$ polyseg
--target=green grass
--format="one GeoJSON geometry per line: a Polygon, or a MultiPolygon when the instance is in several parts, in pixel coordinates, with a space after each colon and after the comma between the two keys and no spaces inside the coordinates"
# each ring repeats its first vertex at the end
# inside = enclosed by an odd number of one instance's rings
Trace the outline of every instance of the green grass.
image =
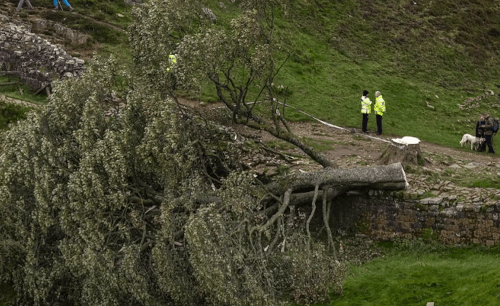
{"type": "Polygon", "coordinates": [[[71,14],[63,4],[64,11],[58,11],[54,12],[48,8],[52,8],[52,1],[42,3],[47,9],[40,14],[42,18],[61,23],[65,26],[79,31],[90,36],[86,45],[77,48],[84,50],[94,50],[101,55],[108,55],[112,53],[123,63],[131,65],[132,59],[131,51],[128,45],[128,35],[126,31],[128,27],[133,21],[131,5],[127,5],[122,1],[105,1],[71,0],[70,3],[75,9],[76,14],[71,14]]]}
{"type": "MultiPolygon", "coordinates": [[[[133,18],[131,14],[132,6],[126,4],[122,1],[94,0],[69,0],[69,2],[75,10],[75,13],[83,16],[102,21],[111,23],[125,30],[133,21],[133,18]],[[124,17],[121,17],[117,14],[120,14],[124,17]]],[[[63,11],[59,11],[56,13],[68,19],[72,19],[76,14],[68,15],[69,13],[68,9],[63,3],[63,11]]],[[[44,1],[36,4],[38,6],[42,6],[48,9],[52,9],[53,5],[52,1],[44,1]]],[[[78,18],[82,18],[79,15],[78,18]]],[[[72,22],[71,20],[67,21],[72,22]]]]}
{"type": "Polygon", "coordinates": [[[281,150],[289,150],[294,148],[296,147],[286,141],[280,140],[274,140],[266,143],[268,146],[274,149],[281,150]]]}
{"type": "Polygon", "coordinates": [[[42,17],[53,21],[60,22],[69,27],[89,35],[96,41],[100,43],[104,43],[113,45],[118,44],[123,44],[127,43],[127,34],[122,31],[122,30],[114,28],[108,25],[97,22],[98,21],[104,21],[96,18],[95,21],[92,16],[71,14],[59,11],[55,12],[48,10],[42,13],[42,17]],[[71,18],[67,17],[71,16],[71,18]]]}
{"type": "Polygon", "coordinates": [[[38,95],[34,95],[35,91],[31,89],[27,86],[21,83],[20,79],[15,77],[0,76],[0,83],[11,82],[18,82],[18,84],[9,85],[5,86],[0,86],[0,95],[4,95],[8,97],[30,102],[37,104],[45,104],[47,101],[47,96],[43,93],[38,95]]]}
{"type": "Polygon", "coordinates": [[[469,187],[473,187],[490,188],[500,189],[500,181],[497,179],[499,178],[482,178],[484,179],[479,179],[472,182],[469,187]]]}
{"type": "MultiPolygon", "coordinates": [[[[333,124],[349,127],[361,127],[360,100],[362,89],[370,90],[370,98],[374,101],[374,92],[380,89],[387,103],[387,111],[384,117],[384,134],[414,136],[426,141],[457,148],[460,137],[465,133],[473,133],[475,124],[462,124],[456,120],[471,119],[475,122],[480,112],[489,111],[500,117],[500,112],[489,107],[500,102],[496,96],[487,97],[480,102],[480,107],[467,112],[457,108],[468,98],[481,95],[488,89],[499,91],[496,86],[500,71],[491,67],[498,67],[500,60],[498,52],[500,45],[500,5],[490,1],[482,2],[463,0],[458,6],[451,1],[439,1],[423,0],[414,5],[410,2],[395,3],[381,0],[333,1],[293,1],[289,21],[278,19],[277,24],[283,36],[290,44],[291,57],[275,80],[274,84],[288,86],[291,91],[287,101],[292,105],[333,124]],[[432,105],[435,109],[428,108],[427,103],[432,105]]],[[[234,4],[227,4],[228,10],[219,9],[216,1],[208,1],[209,5],[222,20],[228,20],[227,14],[235,13],[234,4]]],[[[286,113],[289,119],[299,121],[309,119],[291,110],[286,113]]],[[[208,84],[201,98],[209,100],[216,100],[208,84]]],[[[375,130],[376,125],[373,113],[367,126],[371,130],[375,130]]]]}
{"type": "Polygon", "coordinates": [[[333,296],[331,302],[323,305],[335,306],[348,305],[352,306],[361,305],[412,305],[419,306],[424,305],[428,302],[435,302],[435,305],[500,305],[500,253],[497,248],[489,249],[482,247],[472,247],[461,249],[452,247],[446,248],[438,246],[421,244],[418,248],[412,248],[405,250],[396,247],[389,251],[389,255],[358,267],[352,267],[350,275],[346,281],[343,296],[333,296]]]}
{"type": "MultiPolygon", "coordinates": [[[[287,102],[319,118],[340,126],[359,128],[361,123],[360,104],[361,91],[370,90],[370,98],[374,101],[374,92],[380,89],[387,103],[387,111],[383,118],[384,134],[399,136],[414,136],[426,141],[459,149],[459,140],[464,133],[473,133],[478,114],[487,111],[500,118],[500,110],[491,106],[500,105],[498,96],[489,96],[479,102],[479,107],[466,111],[460,110],[457,104],[463,104],[467,98],[479,96],[487,90],[498,91],[500,56],[500,4],[494,1],[461,0],[459,5],[450,0],[437,1],[427,0],[417,1],[415,5],[410,1],[359,0],[337,1],[320,0],[314,1],[292,1],[287,20],[281,13],[276,16],[276,31],[287,45],[291,56],[275,80],[275,85],[289,86],[287,102]],[[464,119],[472,119],[472,123],[464,124],[464,119]],[[427,108],[427,102],[435,108],[427,108]]],[[[132,59],[126,33],[107,24],[113,24],[123,30],[133,22],[132,7],[120,1],[90,0],[71,0],[78,13],[43,11],[42,17],[59,22],[93,36],[88,46],[82,48],[96,48],[101,55],[113,54],[122,62],[130,64],[132,59]]],[[[218,0],[209,0],[204,3],[218,16],[217,25],[225,26],[239,11],[237,3],[225,2],[222,9],[218,0]]],[[[217,101],[213,85],[206,83],[198,99],[205,101],[217,101]]],[[[286,114],[289,120],[298,121],[311,120],[304,115],[289,109],[286,114]]],[[[368,123],[369,130],[376,130],[375,117],[372,113],[368,123]]],[[[51,9],[51,0],[39,4],[51,9]]]]}
{"type": "Polygon", "coordinates": [[[433,193],[429,191],[428,191],[424,193],[419,197],[420,199],[431,198],[435,197],[437,196],[433,193]]]}
{"type": "Polygon", "coordinates": [[[319,152],[322,152],[326,151],[333,150],[336,143],[335,141],[318,139],[314,139],[306,137],[304,137],[303,140],[305,144],[313,148],[319,152]]]}

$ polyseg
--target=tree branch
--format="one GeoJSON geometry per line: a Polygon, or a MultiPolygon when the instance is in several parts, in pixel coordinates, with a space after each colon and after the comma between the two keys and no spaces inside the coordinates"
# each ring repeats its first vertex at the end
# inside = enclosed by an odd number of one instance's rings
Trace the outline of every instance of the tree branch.
{"type": "Polygon", "coordinates": [[[312,210],[310,215],[306,223],[306,230],[308,238],[308,242],[307,247],[309,254],[311,250],[311,238],[310,227],[310,223],[314,215],[316,208],[316,202],[318,194],[319,185],[316,185],[315,188],[314,193],[314,197],[312,203],[312,210]]]}

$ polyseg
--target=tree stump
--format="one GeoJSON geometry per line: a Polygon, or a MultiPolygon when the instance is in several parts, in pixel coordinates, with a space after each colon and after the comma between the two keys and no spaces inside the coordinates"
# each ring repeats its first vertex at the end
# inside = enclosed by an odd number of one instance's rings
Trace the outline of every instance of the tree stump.
{"type": "Polygon", "coordinates": [[[419,143],[421,142],[418,138],[406,136],[400,139],[392,139],[392,142],[386,149],[382,154],[379,159],[381,164],[385,165],[395,163],[400,163],[404,165],[424,165],[426,161],[425,160],[422,155],[419,143]]]}

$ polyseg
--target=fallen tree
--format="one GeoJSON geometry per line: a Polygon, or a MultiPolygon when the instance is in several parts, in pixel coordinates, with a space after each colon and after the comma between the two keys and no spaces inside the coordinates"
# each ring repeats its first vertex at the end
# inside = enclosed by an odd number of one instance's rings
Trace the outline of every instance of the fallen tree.
{"type": "Polygon", "coordinates": [[[120,68],[113,59],[94,61],[81,78],[55,82],[49,104],[3,135],[0,160],[0,276],[16,288],[20,304],[40,305],[261,305],[310,304],[327,300],[331,289],[341,290],[347,265],[337,257],[330,221],[332,202],[338,195],[353,189],[403,189],[407,184],[401,164],[348,170],[333,169],[331,161],[304,144],[291,132],[275,98],[272,82],[281,65],[276,65],[273,16],[282,1],[242,1],[242,14],[231,23],[231,33],[204,20],[200,1],[168,0],[148,3],[136,9],[137,21],[130,30],[135,66],[131,74],[120,68]],[[200,77],[208,77],[214,84],[217,94],[231,112],[233,121],[266,131],[297,146],[324,167],[321,171],[281,177],[270,183],[258,180],[243,170],[240,160],[244,150],[225,129],[189,112],[176,103],[175,90],[179,85],[188,90],[199,85],[200,77]],[[315,213],[320,214],[328,236],[326,242],[310,230],[315,213]],[[263,93],[272,103],[264,116],[246,101],[258,99],[263,93]],[[310,205],[309,215],[298,214],[297,205],[310,205]],[[179,54],[176,64],[169,60],[171,52],[179,54]],[[257,83],[262,90],[255,94],[250,89],[257,83]]]}
{"type": "Polygon", "coordinates": [[[97,60],[78,81],[73,79],[55,83],[50,102],[43,110],[34,113],[4,134],[0,156],[0,268],[2,280],[13,283],[21,303],[32,304],[98,305],[102,304],[169,305],[279,305],[293,302],[309,304],[326,299],[332,287],[340,290],[346,271],[346,263],[337,260],[333,234],[330,229],[331,203],[336,196],[354,188],[397,189],[405,187],[406,181],[400,164],[350,170],[326,168],[317,172],[289,175],[266,185],[245,172],[238,161],[243,151],[228,131],[187,112],[170,99],[163,99],[137,81],[130,87],[126,84],[133,81],[114,62],[97,60]],[[309,229],[315,213],[321,214],[329,240],[324,243],[309,229]],[[116,95],[122,95],[124,107],[112,116],[106,115],[116,95]],[[296,205],[309,205],[312,209],[307,217],[297,213],[296,205]],[[128,90],[126,95],[115,90],[117,84],[128,90]]]}

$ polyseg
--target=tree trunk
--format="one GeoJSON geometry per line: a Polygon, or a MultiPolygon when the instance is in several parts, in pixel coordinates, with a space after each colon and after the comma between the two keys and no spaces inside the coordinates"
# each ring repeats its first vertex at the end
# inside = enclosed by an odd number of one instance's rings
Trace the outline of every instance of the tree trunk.
{"type": "MultiPolygon", "coordinates": [[[[399,162],[391,165],[348,169],[338,169],[328,168],[322,169],[316,172],[295,174],[282,179],[276,182],[266,185],[267,191],[275,195],[274,197],[282,195],[287,190],[291,189],[293,192],[290,198],[289,206],[312,204],[311,203],[316,196],[318,201],[323,201],[325,196],[330,200],[351,190],[362,189],[395,190],[405,189],[408,185],[403,167],[399,162]],[[315,191],[317,185],[319,190],[315,191]]],[[[275,213],[279,206],[279,202],[266,208],[262,213],[267,215],[271,215],[275,213]]],[[[272,203],[274,198],[270,196],[268,200],[272,203]]]]}
{"type": "Polygon", "coordinates": [[[339,169],[327,168],[314,172],[294,174],[272,183],[265,187],[271,193],[277,195],[283,194],[287,189],[292,188],[294,193],[299,192],[301,193],[313,191],[316,185],[319,185],[320,189],[327,187],[331,187],[334,189],[340,188],[349,190],[365,188],[378,189],[405,189],[408,184],[406,180],[406,176],[401,163],[390,164],[392,165],[382,166],[366,167],[350,169],[339,169]]]}

